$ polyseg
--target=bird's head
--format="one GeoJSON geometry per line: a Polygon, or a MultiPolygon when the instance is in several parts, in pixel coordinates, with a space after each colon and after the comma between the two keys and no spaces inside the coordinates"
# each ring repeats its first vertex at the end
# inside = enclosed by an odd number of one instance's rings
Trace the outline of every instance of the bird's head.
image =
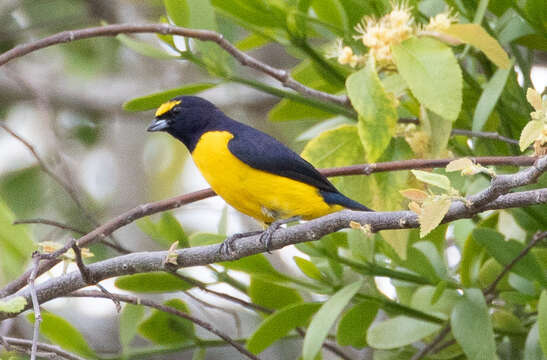
{"type": "Polygon", "coordinates": [[[195,134],[201,130],[205,129],[209,123],[215,119],[215,114],[218,110],[213,104],[206,100],[195,96],[178,96],[162,104],[157,110],[155,114],[155,119],[152,124],[148,127],[147,131],[164,131],[169,133],[175,137],[184,141],[184,139],[195,134]]]}

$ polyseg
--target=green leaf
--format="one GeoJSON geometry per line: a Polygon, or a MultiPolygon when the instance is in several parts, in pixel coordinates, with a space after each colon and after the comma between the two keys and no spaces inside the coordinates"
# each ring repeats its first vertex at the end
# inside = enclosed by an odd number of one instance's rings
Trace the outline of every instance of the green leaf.
{"type": "Polygon", "coordinates": [[[523,360],[544,360],[545,358],[542,354],[542,350],[540,345],[539,330],[539,325],[537,321],[531,328],[526,339],[524,350],[524,354],[523,360]]]}
{"type": "Polygon", "coordinates": [[[510,67],[510,61],[507,54],[495,38],[491,36],[478,24],[452,24],[450,27],[441,31],[454,37],[466,43],[474,46],[480,50],[495,64],[500,68],[507,69],[510,67]]]}
{"type": "Polygon", "coordinates": [[[363,280],[359,280],[342,288],[333,295],[331,297],[328,301],[323,304],[312,320],[308,328],[303,345],[303,360],[314,360],[316,356],[321,348],[323,342],[327,336],[330,329],[339,315],[359,290],[363,284],[363,280]]]}
{"type": "Polygon", "coordinates": [[[540,345],[545,356],[547,356],[547,290],[544,289],[541,294],[538,304],[538,327],[539,333],[540,345]]]}
{"type": "Polygon", "coordinates": [[[368,329],[378,313],[378,304],[368,301],[363,301],[352,308],[341,318],[338,325],[336,338],[338,343],[343,346],[352,346],[359,349],[367,346],[366,338],[368,329]]]}
{"type": "Polygon", "coordinates": [[[195,94],[218,85],[213,83],[194,83],[177,88],[155,93],[141,97],[135,98],[124,103],[123,108],[128,111],[142,111],[154,109],[158,107],[165,102],[179,95],[190,95],[195,94]]]}
{"type": "Polygon", "coordinates": [[[313,0],[311,5],[315,13],[319,19],[328,24],[330,24],[339,29],[343,31],[348,28],[348,20],[344,8],[339,0],[313,0]]]}
{"type": "Polygon", "coordinates": [[[405,316],[398,316],[373,325],[369,330],[367,336],[367,341],[370,346],[377,349],[393,349],[408,345],[434,333],[442,327],[438,324],[435,324],[421,320],[419,320],[405,316]]]}
{"type": "Polygon", "coordinates": [[[313,314],[320,308],[321,304],[317,303],[304,303],[302,304],[291,304],[282,308],[264,319],[264,320],[248,340],[246,346],[252,353],[257,354],[263,351],[278,340],[289,334],[289,332],[297,327],[306,326],[313,314]]]}
{"type": "Polygon", "coordinates": [[[462,298],[455,306],[451,315],[451,322],[452,332],[455,338],[462,348],[469,360],[495,360],[496,347],[493,329],[488,312],[488,308],[481,290],[477,289],[466,289],[462,298]]]}
{"type": "MultiPolygon", "coordinates": [[[[488,253],[497,260],[500,264],[505,266],[510,263],[524,250],[525,246],[519,242],[512,240],[506,241],[501,234],[491,229],[477,228],[472,233],[473,239],[478,243],[485,247],[488,253]]],[[[511,268],[511,271],[530,280],[537,280],[543,287],[547,287],[547,278],[543,270],[537,261],[533,253],[529,252],[511,268]]]]}
{"type": "Polygon", "coordinates": [[[145,308],[140,305],[135,305],[128,303],[124,307],[119,316],[119,327],[120,343],[124,349],[128,349],[132,341],[137,333],[137,329],[138,325],[143,318],[145,314],[145,308]]]}
{"type": "Polygon", "coordinates": [[[330,112],[323,111],[315,107],[301,103],[288,99],[283,99],[271,109],[268,115],[268,120],[275,122],[279,122],[309,119],[325,119],[333,116],[334,115],[330,112]]]}
{"type": "Polygon", "coordinates": [[[187,1],[183,0],[164,0],[164,5],[167,13],[173,22],[174,23],[179,26],[186,26],[190,21],[190,10],[187,1]]]}
{"type": "MultiPolygon", "coordinates": [[[[209,0],[164,0],[167,12],[169,16],[177,26],[185,27],[193,29],[203,29],[217,31],[217,25],[214,8],[209,0]]],[[[209,41],[197,41],[195,45],[208,69],[214,73],[222,72],[222,69],[227,62],[227,54],[216,44],[209,41]]]]}
{"type": "Polygon", "coordinates": [[[499,68],[485,85],[482,93],[476,106],[473,117],[472,130],[476,132],[478,131],[482,131],[485,124],[493,110],[497,102],[503,91],[508,77],[511,72],[511,68],[505,69],[499,68]]]}
{"type": "Polygon", "coordinates": [[[448,278],[447,270],[443,260],[434,244],[428,241],[418,241],[408,248],[408,258],[405,263],[406,267],[424,276],[432,281],[437,281],[448,278]]]}
{"type": "Polygon", "coordinates": [[[247,51],[256,49],[265,45],[268,44],[271,40],[267,38],[255,33],[251,33],[246,37],[236,42],[235,45],[239,50],[243,51],[247,51]]]}
{"type": "Polygon", "coordinates": [[[256,276],[251,276],[251,281],[248,290],[248,294],[253,303],[272,309],[279,309],[291,304],[302,302],[302,298],[296,290],[264,280],[256,276]]]}
{"type": "MultiPolygon", "coordinates": [[[[363,163],[365,159],[364,149],[359,138],[356,125],[344,125],[337,128],[323,132],[317,137],[309,142],[300,155],[318,168],[322,168],[344,166],[363,163]]],[[[371,179],[366,176],[345,176],[332,179],[332,183],[343,193],[351,198],[364,204],[371,204],[373,194],[369,193],[371,179]]]]}
{"type": "Polygon", "coordinates": [[[462,79],[461,70],[451,49],[439,41],[429,38],[418,38],[414,37],[392,47],[393,57],[399,73],[405,80],[415,97],[426,107],[440,116],[453,121],[457,118],[461,108],[462,100],[462,79]]]}
{"type": "MultiPolygon", "coordinates": [[[[461,297],[456,290],[450,289],[445,289],[435,302],[438,293],[437,289],[440,287],[434,287],[427,285],[418,288],[412,295],[410,305],[412,308],[420,310],[439,317],[448,319],[454,307],[461,297]]],[[[444,283],[446,284],[446,282],[439,282],[439,284],[444,283]]]]}
{"type": "Polygon", "coordinates": [[[323,276],[320,271],[315,265],[314,263],[308,260],[298,256],[294,256],[293,259],[295,263],[302,272],[307,276],[312,279],[319,280],[317,281],[322,281],[324,280],[323,276]]]}
{"type": "Polygon", "coordinates": [[[208,245],[217,244],[225,240],[227,236],[217,234],[207,233],[203,233],[197,232],[199,233],[194,233],[189,236],[189,243],[191,247],[200,246],[204,246],[208,245]]]}
{"type": "Polygon", "coordinates": [[[151,273],[142,273],[118,277],[115,281],[115,286],[120,289],[130,291],[142,293],[158,293],[182,291],[188,290],[194,286],[172,274],[163,272],[153,272],[151,273]]]}
{"type": "MultiPolygon", "coordinates": [[[[87,358],[98,358],[94,351],[90,348],[82,334],[72,325],[66,320],[52,313],[43,311],[41,312],[42,322],[40,328],[40,334],[53,343],[70,352],[72,352],[87,358]]],[[[27,317],[31,323],[34,323],[34,312],[27,317]]]]}
{"type": "Polygon", "coordinates": [[[0,198],[0,285],[4,284],[20,275],[25,270],[24,266],[31,257],[32,252],[35,248],[35,244],[27,230],[27,225],[12,225],[15,218],[13,214],[0,198]]]}
{"type": "Polygon", "coordinates": [[[543,122],[536,120],[532,120],[526,124],[521,133],[519,140],[519,146],[521,152],[525,151],[533,142],[541,137],[543,132],[544,126],[543,122]]]}
{"type": "Polygon", "coordinates": [[[449,141],[452,128],[452,121],[427,110],[425,110],[420,118],[421,126],[429,137],[429,146],[428,157],[435,158],[446,155],[448,142],[449,141]]]}
{"type": "MultiPolygon", "coordinates": [[[[194,342],[195,336],[194,324],[189,320],[158,310],[154,310],[152,314],[144,321],[139,325],[138,330],[139,334],[145,338],[157,344],[164,345],[170,345],[194,342]]],[[[180,299],[171,299],[163,304],[185,313],[189,313],[187,307],[180,299]]]]}
{"type": "Polygon", "coordinates": [[[24,297],[20,296],[16,296],[7,300],[0,300],[0,314],[1,312],[10,313],[18,313],[22,311],[25,307],[27,305],[27,301],[24,297]]]}
{"type": "Polygon", "coordinates": [[[396,108],[395,100],[393,96],[385,91],[375,69],[373,57],[369,57],[366,67],[350,75],[347,79],[346,84],[347,92],[353,106],[359,115],[358,122],[358,130],[360,139],[365,149],[366,153],[367,161],[374,162],[379,158],[388,146],[395,133],[398,118],[396,108]]]}
{"type": "Polygon", "coordinates": [[[449,178],[444,175],[418,170],[411,170],[412,174],[414,174],[417,179],[422,182],[438,187],[444,190],[450,190],[451,187],[449,178]]]}
{"type": "Polygon", "coordinates": [[[132,38],[124,34],[120,34],[116,36],[119,41],[127,47],[139,54],[145,56],[158,59],[173,59],[180,58],[180,56],[171,54],[162,49],[145,42],[138,40],[132,38]]]}
{"type": "Polygon", "coordinates": [[[170,247],[174,242],[178,241],[181,248],[189,247],[188,238],[177,219],[169,212],[163,212],[160,217],[159,221],[155,223],[148,217],[137,220],[137,226],[154,240],[166,247],[170,247]]]}
{"type": "Polygon", "coordinates": [[[251,256],[242,258],[238,260],[229,262],[223,262],[219,264],[231,270],[241,271],[250,274],[276,275],[280,273],[274,268],[263,254],[258,254],[251,256]]]}

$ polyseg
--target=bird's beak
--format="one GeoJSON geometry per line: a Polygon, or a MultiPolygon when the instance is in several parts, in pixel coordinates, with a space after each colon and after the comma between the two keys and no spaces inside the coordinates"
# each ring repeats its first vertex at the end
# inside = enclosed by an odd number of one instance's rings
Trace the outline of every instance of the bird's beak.
{"type": "Polygon", "coordinates": [[[164,130],[169,127],[167,120],[163,119],[155,119],[150,125],[147,129],[147,131],[152,132],[156,131],[160,131],[164,130]]]}

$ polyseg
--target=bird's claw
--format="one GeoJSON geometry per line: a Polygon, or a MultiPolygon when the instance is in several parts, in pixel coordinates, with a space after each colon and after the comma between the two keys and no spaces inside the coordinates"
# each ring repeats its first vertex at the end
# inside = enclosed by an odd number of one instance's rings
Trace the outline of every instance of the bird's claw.
{"type": "Polygon", "coordinates": [[[237,233],[232,235],[226,238],[221,244],[218,251],[220,255],[224,255],[228,257],[230,257],[234,251],[234,244],[236,240],[247,237],[255,235],[262,233],[262,231],[251,231],[253,232],[237,233]]]}
{"type": "Polygon", "coordinates": [[[282,225],[287,224],[291,222],[300,220],[300,217],[296,216],[297,217],[290,217],[292,218],[278,220],[271,223],[269,227],[261,233],[259,240],[265,247],[268,253],[271,253],[272,247],[271,249],[272,243],[271,245],[273,235],[282,225]]]}

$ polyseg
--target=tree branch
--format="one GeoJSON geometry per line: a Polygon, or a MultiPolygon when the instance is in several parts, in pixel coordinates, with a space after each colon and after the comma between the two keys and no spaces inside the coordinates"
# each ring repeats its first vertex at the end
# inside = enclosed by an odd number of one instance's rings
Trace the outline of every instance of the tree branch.
{"type": "Polygon", "coordinates": [[[230,337],[210,324],[189,314],[169,306],[157,303],[151,300],[137,297],[133,295],[119,294],[110,293],[110,296],[99,291],[85,290],[75,292],[65,295],[69,297],[90,297],[111,299],[111,297],[115,298],[117,301],[129,303],[136,305],[142,305],[156,309],[160,311],[168,313],[187,320],[214,334],[219,337],[249,359],[260,360],[257,356],[249,352],[246,348],[230,337]]]}
{"type": "MultiPolygon", "coordinates": [[[[12,337],[0,336],[0,345],[4,345],[5,349],[9,351],[13,347],[17,347],[17,350],[24,352],[29,352],[33,344],[33,342],[29,340],[17,338],[12,337]],[[19,348],[27,349],[25,350],[20,350],[19,348]]],[[[45,343],[37,342],[37,348],[42,351],[54,354],[69,360],[86,360],[86,359],[75,354],[66,351],[57,346],[51,345],[45,343]]]]}
{"type": "Polygon", "coordinates": [[[518,140],[503,136],[496,132],[480,132],[482,131],[475,132],[470,130],[458,129],[452,129],[451,134],[454,135],[458,135],[471,137],[475,137],[491,139],[502,141],[510,144],[518,146],[519,144],[518,140]]]}
{"type": "MultiPolygon", "coordinates": [[[[83,247],[99,239],[103,239],[118,229],[140,218],[160,212],[169,210],[216,195],[211,189],[204,189],[195,192],[151,203],[143,204],[127,211],[108,221],[82,237],[78,241],[78,246],[83,247]]],[[[320,171],[326,176],[365,175],[369,175],[373,173],[391,171],[430,168],[445,167],[452,159],[412,159],[398,161],[356,165],[337,168],[324,169],[320,171]]],[[[482,165],[508,165],[519,166],[532,165],[537,158],[525,156],[517,156],[515,157],[476,157],[471,159],[482,165]]],[[[30,274],[29,270],[0,290],[0,298],[4,297],[15,292],[24,287],[30,274]]],[[[38,275],[48,271],[61,260],[52,259],[41,264],[38,270],[38,275]]],[[[512,203],[505,207],[517,206],[512,203]]],[[[524,198],[525,203],[529,200],[524,198]]]]}
{"type": "MultiPolygon", "coordinates": [[[[373,231],[414,228],[419,226],[417,215],[410,211],[382,212],[360,212],[345,210],[284,229],[280,229],[273,234],[271,244],[271,249],[278,249],[289,245],[316,240],[327,234],[349,227],[350,221],[354,221],[372,226],[373,231]]],[[[134,253],[116,257],[88,265],[89,270],[93,273],[94,279],[98,281],[117,276],[146,272],[165,271],[172,271],[165,268],[165,261],[168,251],[134,253]]],[[[266,248],[258,235],[240,239],[234,243],[234,250],[231,254],[220,253],[220,244],[181,249],[177,251],[177,267],[181,268],[236,260],[243,257],[266,252],[266,248]]],[[[518,207],[547,203],[547,189],[534,190],[503,195],[478,209],[470,209],[460,202],[453,203],[443,222],[449,222],[459,219],[472,217],[479,212],[511,207],[518,207]]],[[[63,296],[87,286],[79,271],[76,271],[51,279],[37,285],[36,290],[39,302],[43,303],[57,297],[63,296]]],[[[29,289],[21,289],[17,294],[7,297],[22,296],[27,299],[27,305],[24,310],[30,307],[29,289]]],[[[16,316],[17,313],[0,313],[0,320],[16,316]]]]}
{"type": "Polygon", "coordinates": [[[14,59],[35,51],[54,45],[95,37],[116,36],[120,34],[139,33],[155,33],[167,35],[177,35],[200,40],[215,42],[244,66],[248,66],[265,74],[279,81],[283,86],[294,90],[304,95],[345,107],[352,108],[347,96],[340,96],[327,93],[308,87],[293,79],[288,71],[273,67],[256,59],[241,51],[228,41],[220,34],[214,31],[189,29],[166,24],[115,24],[104,26],[61,32],[48,37],[14,47],[0,55],[0,67],[14,59]]]}

